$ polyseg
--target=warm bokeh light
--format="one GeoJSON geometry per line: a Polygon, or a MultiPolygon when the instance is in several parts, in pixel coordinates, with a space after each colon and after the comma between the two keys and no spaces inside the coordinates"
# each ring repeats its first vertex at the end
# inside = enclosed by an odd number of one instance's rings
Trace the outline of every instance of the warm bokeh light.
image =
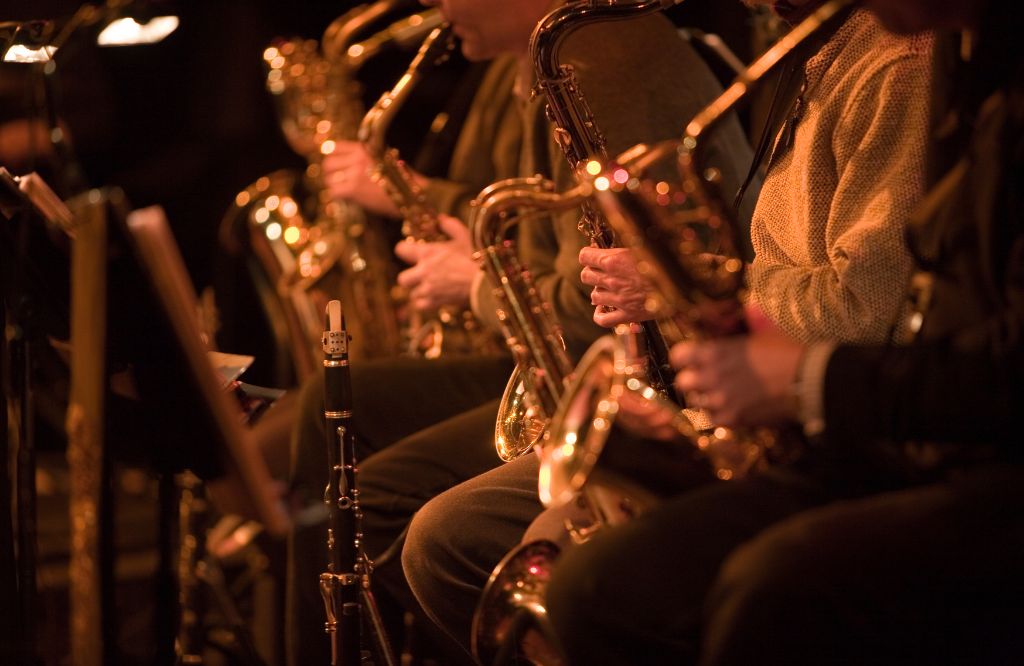
{"type": "Polygon", "coordinates": [[[100,34],[96,42],[102,46],[116,46],[158,43],[176,30],[179,24],[178,16],[158,16],[143,24],[138,23],[134,18],[126,17],[112,21],[100,34]]]}
{"type": "Polygon", "coordinates": [[[14,44],[3,54],[3,62],[26,63],[38,63],[50,61],[57,48],[52,46],[43,46],[36,48],[30,48],[21,44],[14,44]]]}

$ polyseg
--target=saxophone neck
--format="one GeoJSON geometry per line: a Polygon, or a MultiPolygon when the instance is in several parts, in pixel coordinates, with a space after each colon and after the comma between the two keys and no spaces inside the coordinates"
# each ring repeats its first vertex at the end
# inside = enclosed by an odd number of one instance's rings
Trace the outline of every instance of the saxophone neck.
{"type": "Polygon", "coordinates": [[[366,145],[372,156],[379,159],[384,153],[386,142],[386,133],[396,114],[427,70],[440,64],[447,59],[454,47],[454,37],[450,27],[446,25],[434,29],[424,41],[417,54],[405,72],[392,89],[384,93],[363,119],[357,135],[359,140],[366,145]]]}
{"type": "Polygon", "coordinates": [[[558,7],[545,16],[535,28],[530,41],[530,51],[539,80],[550,80],[558,78],[562,71],[558,58],[558,52],[563,41],[576,30],[592,23],[607,21],[623,20],[658,11],[676,4],[682,0],[576,0],[558,7]]]}
{"type": "Polygon", "coordinates": [[[399,4],[399,0],[381,0],[372,4],[359,6],[352,9],[333,21],[325,31],[321,41],[323,51],[325,56],[328,60],[335,61],[343,56],[348,46],[353,43],[360,32],[371,24],[397,8],[399,4]]]}
{"type": "Polygon", "coordinates": [[[512,178],[496,182],[484,189],[475,199],[469,225],[474,249],[478,252],[498,245],[505,241],[510,230],[527,216],[537,212],[561,210],[579,205],[585,199],[579,187],[560,194],[554,193],[554,182],[539,176],[512,178]]]}
{"type": "Polygon", "coordinates": [[[420,42],[434,29],[442,24],[443,18],[438,9],[431,9],[404,18],[394,22],[384,29],[359,42],[352,43],[345,48],[343,59],[348,69],[356,71],[368,60],[390,48],[409,48],[420,42]]]}

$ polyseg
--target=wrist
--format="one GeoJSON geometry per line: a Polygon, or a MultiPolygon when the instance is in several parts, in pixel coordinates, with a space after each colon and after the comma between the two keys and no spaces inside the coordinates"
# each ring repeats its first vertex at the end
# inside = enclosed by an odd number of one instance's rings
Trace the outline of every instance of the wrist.
{"type": "Polygon", "coordinates": [[[795,415],[803,427],[805,433],[809,438],[819,435],[825,430],[824,411],[824,381],[829,359],[835,348],[835,343],[817,343],[806,347],[798,363],[795,377],[791,387],[791,396],[794,402],[795,415]]]}

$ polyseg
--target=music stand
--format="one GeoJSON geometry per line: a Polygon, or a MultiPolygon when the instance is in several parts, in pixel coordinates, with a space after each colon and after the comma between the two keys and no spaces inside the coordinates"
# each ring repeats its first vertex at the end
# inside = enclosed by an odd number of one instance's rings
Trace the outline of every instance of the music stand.
{"type": "Polygon", "coordinates": [[[3,378],[3,394],[0,400],[0,432],[4,433],[0,456],[3,478],[0,487],[2,494],[2,546],[0,550],[3,598],[11,600],[0,619],[4,635],[0,640],[0,661],[30,662],[35,654],[36,578],[37,547],[34,426],[36,411],[32,390],[34,351],[47,333],[67,327],[62,315],[54,315],[51,299],[66,305],[66,295],[52,293],[46,288],[53,283],[28,260],[29,249],[35,245],[42,227],[34,218],[42,219],[51,229],[64,229],[71,223],[70,212],[35,173],[18,178],[0,166],[0,215],[8,219],[0,235],[5,255],[0,268],[0,329],[5,333],[0,340],[0,367],[3,378]],[[13,470],[7,470],[7,461],[13,461],[13,470]],[[14,496],[9,472],[13,472],[14,496]],[[14,498],[15,506],[7,504],[14,498]]]}
{"type": "MultiPolygon", "coordinates": [[[[71,390],[67,415],[68,459],[71,470],[71,530],[70,600],[72,663],[98,666],[115,658],[111,594],[112,569],[111,526],[108,519],[110,457],[106,450],[111,436],[128,433],[135,444],[151,444],[145,453],[158,470],[168,472],[167,461],[205,471],[212,493],[234,512],[260,519],[269,533],[281,537],[290,527],[289,517],[249,432],[242,426],[237,403],[226,393],[208,357],[199,324],[197,300],[162,211],[158,207],[130,213],[119,190],[91,190],[72,202],[73,214],[35,175],[17,178],[0,172],[0,205],[4,212],[28,207],[71,239],[71,390]],[[109,390],[116,382],[109,371],[128,367],[136,382],[128,382],[131,401],[109,390]],[[161,390],[152,391],[154,371],[162,374],[161,390]],[[185,451],[182,455],[160,455],[171,446],[185,451]],[[139,407],[134,413],[123,405],[135,402],[139,407]],[[178,427],[162,428],[165,422],[178,422],[178,427]],[[141,322],[140,326],[124,326],[127,321],[141,322]],[[149,433],[137,423],[149,424],[149,433]]],[[[163,599],[173,608],[174,597],[163,599]]],[[[32,649],[29,636],[22,641],[32,649]]]]}

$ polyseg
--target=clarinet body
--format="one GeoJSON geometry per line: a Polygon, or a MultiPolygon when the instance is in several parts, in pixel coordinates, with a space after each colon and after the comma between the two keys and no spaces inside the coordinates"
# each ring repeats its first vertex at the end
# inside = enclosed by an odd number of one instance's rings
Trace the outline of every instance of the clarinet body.
{"type": "Polygon", "coordinates": [[[327,615],[326,630],[331,638],[332,666],[359,664],[361,657],[360,635],[361,627],[360,598],[361,574],[358,494],[355,488],[355,441],[351,428],[352,408],[352,392],[348,356],[348,339],[340,302],[334,299],[327,306],[327,323],[322,339],[324,355],[324,411],[329,479],[323,499],[328,509],[328,571],[320,575],[320,587],[327,615]]]}

